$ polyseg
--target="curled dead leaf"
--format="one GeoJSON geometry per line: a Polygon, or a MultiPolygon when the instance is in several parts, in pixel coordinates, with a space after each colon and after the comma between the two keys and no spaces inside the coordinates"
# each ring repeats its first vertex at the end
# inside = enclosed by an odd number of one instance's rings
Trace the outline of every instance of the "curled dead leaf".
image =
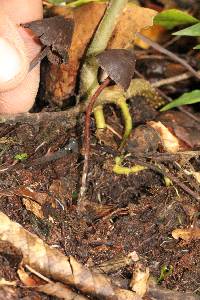
{"type": "Polygon", "coordinates": [[[9,281],[3,278],[1,278],[0,281],[0,287],[3,286],[16,286],[17,285],[16,281],[9,281]]]}
{"type": "MultiPolygon", "coordinates": [[[[179,111],[174,111],[170,110],[172,111],[167,111],[160,114],[158,119],[167,127],[172,129],[175,136],[179,139],[180,143],[181,150],[184,151],[192,148],[199,148],[200,144],[200,138],[199,140],[200,132],[199,123],[195,120],[194,120],[183,112],[179,111]]],[[[198,114],[196,114],[197,119],[198,118],[198,114]]]]}
{"type": "Polygon", "coordinates": [[[156,130],[159,135],[161,139],[162,145],[165,151],[169,152],[170,153],[175,153],[179,151],[179,142],[178,138],[173,135],[165,125],[164,125],[160,122],[151,121],[147,123],[149,125],[156,130]]]}
{"type": "Polygon", "coordinates": [[[45,218],[44,217],[44,216],[41,205],[29,199],[24,198],[22,199],[24,206],[25,204],[26,209],[30,211],[37,217],[41,219],[45,218]]]}
{"type": "Polygon", "coordinates": [[[33,286],[37,286],[37,281],[35,280],[27,273],[25,271],[23,268],[19,268],[21,269],[18,269],[17,273],[21,281],[26,286],[32,287],[33,286]]]}
{"type": "Polygon", "coordinates": [[[200,239],[200,228],[195,227],[191,227],[187,229],[176,229],[172,231],[172,235],[174,239],[178,239],[180,238],[187,242],[192,240],[196,240],[200,239]]]}
{"type": "Polygon", "coordinates": [[[118,49],[122,48],[127,49],[133,46],[135,41],[135,34],[145,28],[147,28],[153,25],[153,19],[157,13],[156,11],[148,8],[141,7],[132,3],[128,3],[125,9],[116,26],[107,48],[118,49]]]}
{"type": "Polygon", "coordinates": [[[22,267],[18,272],[17,272],[20,279],[23,283],[24,285],[37,291],[42,292],[48,295],[54,296],[62,299],[71,300],[86,300],[87,298],[78,294],[74,292],[64,284],[57,282],[56,283],[51,281],[52,280],[47,279],[48,282],[43,284],[39,283],[35,280],[27,273],[25,271],[22,267]]]}
{"type": "Polygon", "coordinates": [[[140,266],[139,263],[134,273],[130,283],[130,286],[133,291],[137,293],[136,294],[142,297],[146,294],[148,287],[148,280],[150,275],[149,270],[149,268],[147,268],[143,271],[140,266]]]}
{"type": "Polygon", "coordinates": [[[63,284],[58,282],[54,283],[55,282],[51,282],[37,287],[34,289],[40,292],[66,300],[87,300],[88,298],[78,294],[74,292],[68,288],[63,284]]]}

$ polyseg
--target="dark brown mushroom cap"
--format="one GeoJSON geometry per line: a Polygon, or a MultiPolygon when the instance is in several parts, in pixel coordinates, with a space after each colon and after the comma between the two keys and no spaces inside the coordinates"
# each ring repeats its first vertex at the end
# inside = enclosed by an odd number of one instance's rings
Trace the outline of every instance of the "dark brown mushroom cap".
{"type": "Polygon", "coordinates": [[[97,55],[97,59],[99,64],[101,67],[116,84],[118,84],[126,90],[127,90],[133,77],[135,70],[135,56],[131,51],[124,49],[108,49],[97,55]]]}
{"type": "Polygon", "coordinates": [[[46,46],[50,47],[50,51],[53,52],[48,54],[48,59],[50,56],[50,59],[56,55],[58,55],[62,60],[62,62],[66,63],[68,58],[67,51],[71,44],[73,32],[74,30],[74,20],[69,18],[67,19],[62,16],[54,16],[56,17],[45,18],[47,19],[33,21],[22,25],[25,28],[27,28],[33,31],[34,33],[40,40],[43,45],[46,46]]]}

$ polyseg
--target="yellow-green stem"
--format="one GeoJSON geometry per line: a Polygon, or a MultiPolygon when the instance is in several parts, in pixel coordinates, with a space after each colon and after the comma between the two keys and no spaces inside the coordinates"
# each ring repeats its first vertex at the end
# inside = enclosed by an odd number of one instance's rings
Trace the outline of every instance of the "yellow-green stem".
{"type": "Polygon", "coordinates": [[[97,129],[102,129],[106,128],[106,124],[103,111],[103,107],[102,105],[98,105],[95,109],[94,107],[94,113],[96,124],[97,129]]]}
{"type": "Polygon", "coordinates": [[[130,167],[124,167],[121,165],[123,161],[124,157],[116,157],[115,160],[115,164],[113,168],[113,172],[119,175],[127,175],[137,173],[148,168],[145,167],[140,165],[136,165],[132,167],[128,168],[130,167]]]}
{"type": "Polygon", "coordinates": [[[124,131],[123,138],[120,145],[120,149],[122,149],[126,140],[131,132],[132,128],[132,119],[129,110],[127,102],[126,104],[126,99],[123,97],[121,97],[117,102],[116,100],[116,104],[120,107],[121,111],[124,121],[124,131]]]}

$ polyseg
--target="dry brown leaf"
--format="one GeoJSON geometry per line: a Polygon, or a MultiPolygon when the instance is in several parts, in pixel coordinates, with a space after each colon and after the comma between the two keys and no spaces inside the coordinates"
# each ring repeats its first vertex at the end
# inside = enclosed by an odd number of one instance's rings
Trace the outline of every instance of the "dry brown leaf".
{"type": "Polygon", "coordinates": [[[45,204],[50,203],[55,209],[56,205],[56,204],[52,196],[51,198],[47,193],[34,191],[34,190],[28,187],[20,186],[19,187],[12,190],[10,191],[14,194],[23,197],[23,204],[25,205],[26,209],[30,211],[36,216],[41,219],[43,219],[44,218],[43,207],[45,204]]]}
{"type": "Polygon", "coordinates": [[[23,197],[27,199],[30,199],[36,202],[40,205],[44,205],[47,202],[49,202],[49,197],[47,193],[37,192],[28,187],[21,186],[17,188],[10,191],[16,195],[23,197]]]}
{"type": "MultiPolygon", "coordinates": [[[[199,148],[200,144],[200,140],[199,138],[200,134],[200,130],[198,122],[194,120],[183,112],[179,111],[174,111],[170,110],[172,111],[167,111],[160,114],[158,118],[163,124],[172,129],[175,136],[179,139],[181,151],[184,151],[193,148],[199,148]]],[[[198,119],[198,114],[196,116],[198,119]]]]}
{"type": "Polygon", "coordinates": [[[63,284],[61,283],[57,283],[52,282],[36,287],[35,290],[42,292],[48,295],[55,296],[62,299],[69,300],[87,300],[88,298],[81,295],[79,295],[68,288],[63,284]]]}
{"type": "Polygon", "coordinates": [[[17,285],[16,281],[7,281],[6,279],[2,278],[0,280],[0,288],[2,286],[6,286],[4,285],[9,286],[16,286],[17,285]]]}
{"type": "MultiPolygon", "coordinates": [[[[53,14],[58,15],[63,15],[66,17],[73,17],[75,22],[75,27],[71,47],[69,51],[69,61],[67,65],[56,66],[52,65],[50,68],[50,72],[46,77],[46,95],[47,99],[51,99],[59,105],[62,105],[63,100],[66,99],[73,94],[76,83],[77,76],[80,65],[80,61],[98,25],[104,14],[106,7],[106,3],[95,3],[93,2],[71,10],[61,7],[54,8],[53,14]]],[[[140,31],[143,28],[150,27],[153,23],[153,18],[157,12],[153,10],[135,5],[129,3],[123,13],[114,31],[111,39],[107,48],[127,48],[134,44],[135,33],[140,31]]]]}
{"type": "MultiPolygon", "coordinates": [[[[158,25],[154,25],[149,28],[141,30],[141,34],[142,34],[150,39],[155,42],[159,42],[161,39],[163,35],[166,31],[166,29],[158,25]]],[[[136,45],[143,49],[149,49],[150,45],[141,40],[139,37],[136,37],[135,41],[135,45],[136,45]]]]}
{"type": "Polygon", "coordinates": [[[136,294],[142,297],[145,295],[148,287],[148,280],[150,275],[149,270],[149,268],[147,268],[143,271],[141,268],[139,264],[138,266],[134,273],[130,283],[130,286],[133,291],[137,293],[136,294]]]}
{"type": "Polygon", "coordinates": [[[38,282],[28,275],[23,268],[22,268],[17,271],[17,272],[20,279],[22,281],[24,285],[30,287],[28,288],[32,288],[37,291],[42,292],[49,295],[68,300],[86,300],[87,298],[78,294],[74,292],[63,284],[61,283],[55,283],[50,280],[48,280],[48,283],[43,284],[39,284],[38,282]]]}
{"type": "Polygon", "coordinates": [[[19,268],[21,269],[18,269],[17,273],[19,277],[23,284],[30,287],[35,286],[37,286],[37,281],[32,278],[32,277],[28,275],[23,268],[19,268]]]}
{"type": "Polygon", "coordinates": [[[200,172],[194,172],[196,171],[192,172],[192,174],[199,184],[200,184],[200,172]]]}
{"type": "Polygon", "coordinates": [[[149,287],[147,294],[147,298],[153,299],[166,300],[199,300],[199,296],[191,292],[180,292],[175,290],[171,290],[163,288],[159,285],[158,285],[152,280],[150,280],[149,287]]]}
{"type": "Polygon", "coordinates": [[[73,17],[75,22],[74,34],[72,40],[71,46],[68,53],[69,57],[68,65],[59,65],[61,66],[51,65],[50,67],[50,71],[46,77],[46,95],[47,99],[53,99],[54,103],[61,105],[63,100],[67,98],[73,94],[76,83],[76,79],[80,64],[80,61],[85,51],[87,46],[97,27],[103,15],[106,8],[105,3],[90,3],[75,9],[68,9],[61,7],[55,7],[53,10],[53,14],[58,15],[63,15],[66,17],[73,17]]]}
{"type": "Polygon", "coordinates": [[[146,8],[142,7],[129,3],[128,3],[121,17],[120,18],[111,38],[108,45],[108,48],[117,49],[126,49],[132,46],[133,46],[135,38],[135,34],[145,28],[147,28],[153,25],[153,19],[157,13],[157,12],[151,9],[146,8]]]}
{"type": "Polygon", "coordinates": [[[160,122],[150,121],[152,122],[148,122],[148,126],[149,125],[157,131],[161,139],[162,143],[162,145],[165,150],[166,151],[170,153],[174,153],[178,152],[180,147],[179,144],[179,140],[170,132],[168,128],[159,121],[160,122]]]}
{"type": "Polygon", "coordinates": [[[176,229],[172,231],[172,235],[174,239],[178,239],[180,238],[187,242],[192,240],[196,240],[200,239],[200,228],[195,227],[191,227],[187,229],[176,229]]]}
{"type": "Polygon", "coordinates": [[[118,288],[118,287],[112,284],[108,277],[103,275],[96,271],[91,271],[78,262],[72,257],[67,257],[56,249],[51,247],[46,244],[39,238],[35,235],[30,233],[17,223],[10,220],[4,213],[0,212],[0,239],[4,241],[8,241],[19,250],[22,252],[23,258],[23,264],[27,264],[38,272],[47,277],[51,278],[56,281],[59,281],[65,284],[73,286],[77,289],[85,294],[101,299],[111,299],[115,297],[119,300],[141,300],[141,297],[130,291],[118,288]]]}
{"type": "Polygon", "coordinates": [[[23,198],[22,201],[26,209],[30,211],[38,218],[43,219],[44,217],[44,216],[41,205],[29,199],[23,198]]]}

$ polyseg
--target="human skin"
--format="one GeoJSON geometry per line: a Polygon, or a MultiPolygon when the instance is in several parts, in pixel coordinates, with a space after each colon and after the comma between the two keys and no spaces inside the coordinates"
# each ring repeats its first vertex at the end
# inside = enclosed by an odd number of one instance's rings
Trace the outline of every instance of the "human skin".
{"type": "Polygon", "coordinates": [[[1,4],[0,5],[0,113],[8,113],[10,114],[26,112],[32,107],[38,90],[39,82],[39,66],[35,67],[31,72],[28,72],[30,62],[39,53],[41,46],[39,42],[28,29],[25,29],[19,26],[20,24],[43,18],[42,17],[42,0],[0,0],[1,4]]]}

